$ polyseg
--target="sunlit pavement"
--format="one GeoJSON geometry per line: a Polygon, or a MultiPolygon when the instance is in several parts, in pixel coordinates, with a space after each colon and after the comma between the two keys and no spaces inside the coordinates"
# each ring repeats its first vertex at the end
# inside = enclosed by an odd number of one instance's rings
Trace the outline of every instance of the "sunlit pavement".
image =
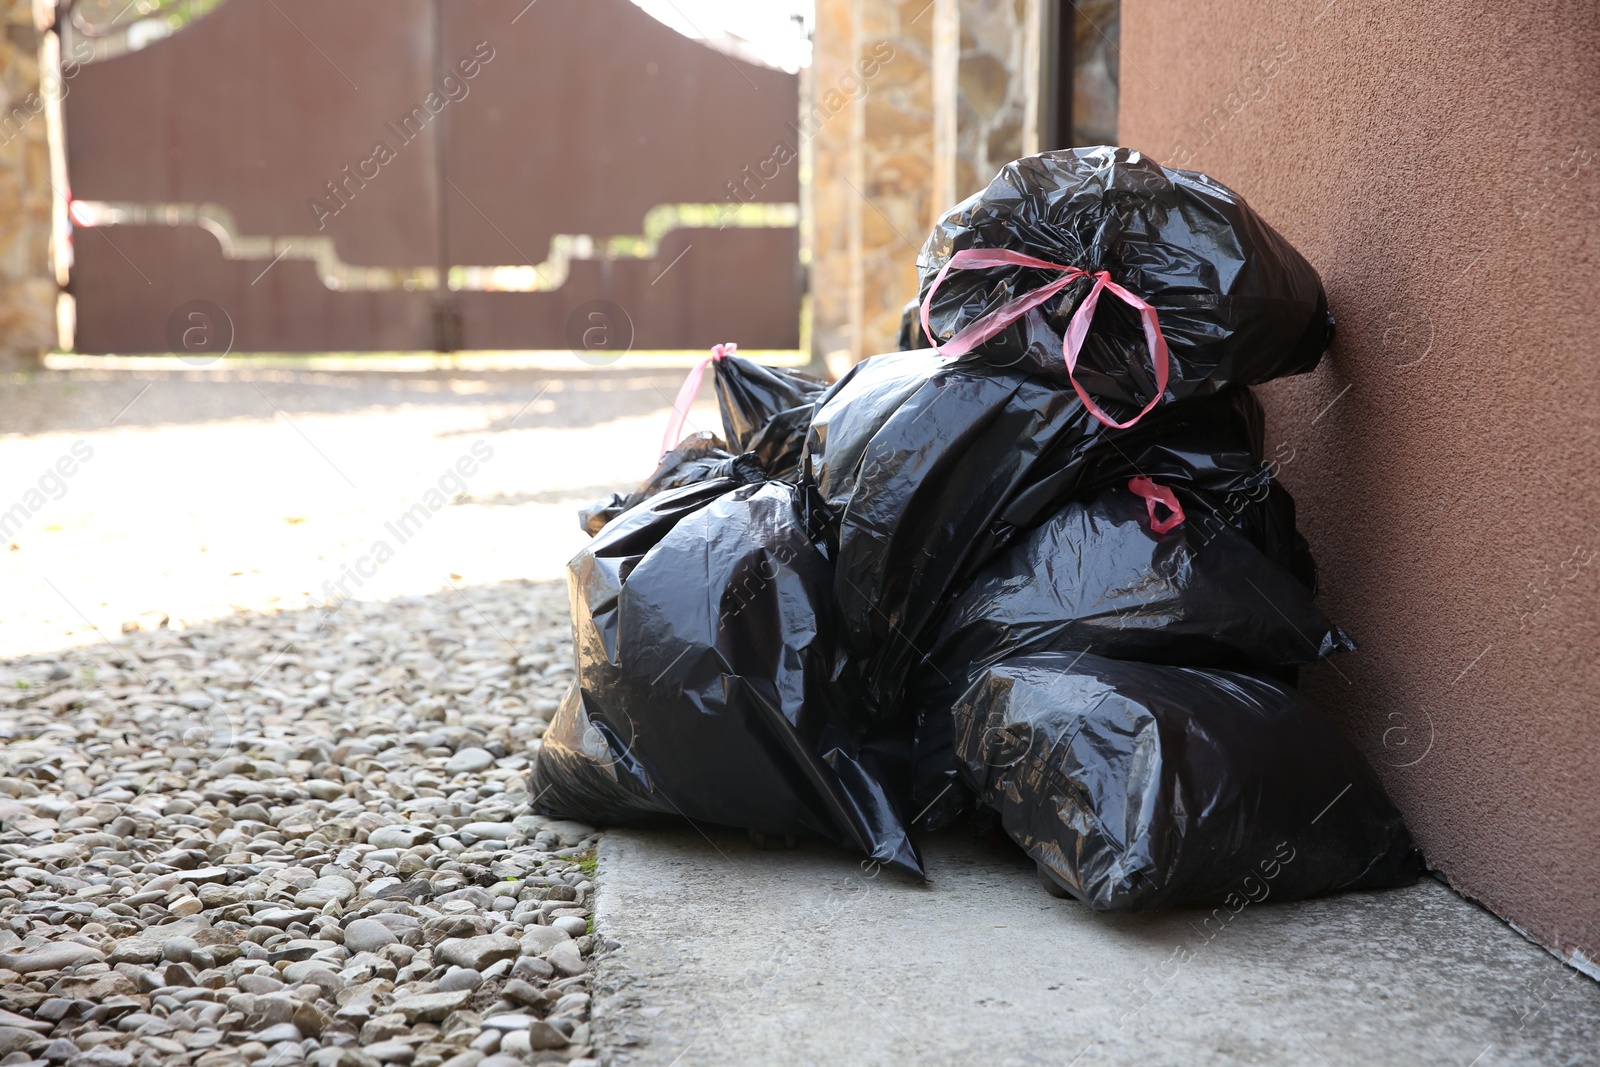
{"type": "MultiPolygon", "coordinates": [[[[373,374],[275,369],[208,371],[52,371],[8,380],[0,397],[0,436],[6,458],[0,478],[0,656],[113,639],[126,627],[180,627],[244,610],[298,609],[345,598],[379,600],[523,578],[561,578],[564,563],[585,541],[574,512],[612,490],[632,488],[654,467],[664,423],[684,371],[592,368],[569,358],[570,368],[468,373],[373,374]]],[[[715,426],[714,404],[692,411],[692,424],[715,426]]]]}

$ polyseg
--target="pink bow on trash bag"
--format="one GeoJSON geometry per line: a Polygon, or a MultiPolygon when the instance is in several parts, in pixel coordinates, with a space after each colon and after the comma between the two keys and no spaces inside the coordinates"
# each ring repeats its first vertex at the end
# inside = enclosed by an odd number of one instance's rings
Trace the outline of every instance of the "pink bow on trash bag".
{"type": "Polygon", "coordinates": [[[1109,428],[1125,429],[1134,425],[1160,401],[1168,383],[1170,355],[1153,306],[1110,280],[1109,271],[1089,272],[1076,267],[1052,263],[1009,250],[965,249],[955,252],[938,273],[921,307],[921,320],[927,338],[939,353],[951,358],[963,356],[1080,278],[1092,278],[1095,284],[1073,316],[1063,341],[1063,353],[1069,380],[1090,413],[1109,428]],[[1116,422],[1099,407],[1075,377],[1077,361],[1102,291],[1109,292],[1139,312],[1155,370],[1156,394],[1143,409],[1125,422],[1116,422]],[[967,324],[942,346],[937,345],[928,319],[934,294],[951,269],[963,270],[997,266],[1021,266],[1062,272],[1061,278],[1012,300],[996,310],[967,324]]]}

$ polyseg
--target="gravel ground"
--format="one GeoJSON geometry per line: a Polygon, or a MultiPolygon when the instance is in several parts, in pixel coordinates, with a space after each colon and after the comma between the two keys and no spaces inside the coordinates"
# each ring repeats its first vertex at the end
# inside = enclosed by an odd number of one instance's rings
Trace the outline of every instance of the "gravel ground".
{"type": "Polygon", "coordinates": [[[236,616],[206,628],[136,634],[119,644],[27,657],[0,666],[0,819],[0,1047],[5,1063],[44,1062],[95,1067],[166,1064],[457,1065],[587,1060],[594,830],[529,814],[526,774],[531,747],[571,677],[563,590],[553,584],[509,583],[492,589],[377,604],[346,602],[338,611],[236,616]]]}
{"type": "Polygon", "coordinates": [[[0,1063],[83,1067],[280,1065],[455,1067],[592,1062],[588,1017],[592,961],[612,947],[592,926],[595,830],[531,814],[526,768],[572,671],[562,563],[580,543],[575,507],[644,476],[681,369],[653,374],[337,375],[238,370],[181,374],[48,373],[5,383],[0,418],[11,465],[2,500],[23,502],[39,474],[84,441],[94,452],[0,552],[0,752],[0,1063]],[[495,455],[375,577],[329,599],[323,583],[344,576],[475,442],[491,442],[495,455]]]}

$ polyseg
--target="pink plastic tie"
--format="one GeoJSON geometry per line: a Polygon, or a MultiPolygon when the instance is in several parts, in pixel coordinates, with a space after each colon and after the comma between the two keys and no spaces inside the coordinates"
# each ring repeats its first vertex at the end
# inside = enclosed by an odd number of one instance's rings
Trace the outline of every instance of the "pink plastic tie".
{"type": "Polygon", "coordinates": [[[710,355],[699,360],[689,371],[673,403],[661,449],[663,457],[679,443],[688,416],[688,412],[699,392],[706,369],[713,362],[735,354],[737,347],[733,342],[713,346],[710,355]]]}
{"type": "Polygon", "coordinates": [[[1151,530],[1158,534],[1166,533],[1182,524],[1186,517],[1179,501],[1171,489],[1158,485],[1150,477],[1133,477],[1128,484],[1128,489],[1146,501],[1151,530]],[[1165,520],[1157,519],[1157,506],[1164,507],[1169,514],[1165,520]]]}
{"type": "Polygon", "coordinates": [[[1134,425],[1161,401],[1168,383],[1170,354],[1154,308],[1144,300],[1110,280],[1109,271],[1089,272],[1076,267],[1052,263],[1009,250],[965,249],[955,252],[940,270],[921,307],[921,319],[926,337],[941,355],[953,359],[965,354],[997,334],[1080,278],[1093,278],[1094,285],[1073,316],[1063,342],[1063,357],[1069,380],[1090,414],[1112,429],[1125,429],[1134,425]],[[1101,409],[1075,377],[1076,364],[1101,294],[1107,291],[1139,312],[1155,374],[1155,395],[1137,414],[1124,422],[1116,422],[1101,409]],[[967,324],[942,346],[937,345],[928,319],[934,294],[952,269],[962,270],[1003,266],[1020,266],[1063,272],[1057,280],[1017,297],[992,312],[967,324]]]}

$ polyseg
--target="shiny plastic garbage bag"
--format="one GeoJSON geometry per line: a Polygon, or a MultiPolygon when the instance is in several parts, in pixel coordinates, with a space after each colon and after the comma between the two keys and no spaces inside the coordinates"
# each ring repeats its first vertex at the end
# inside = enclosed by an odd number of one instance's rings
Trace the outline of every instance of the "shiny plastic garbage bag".
{"type": "Polygon", "coordinates": [[[830,533],[837,546],[835,597],[864,711],[876,723],[900,719],[899,691],[908,670],[923,657],[916,639],[972,558],[981,558],[991,544],[990,527],[1042,457],[1055,448],[1071,453],[1102,430],[1074,395],[1033,374],[953,367],[927,350],[875,356],[855,366],[819,402],[802,461],[802,479],[814,485],[834,520],[830,533]]]}
{"type": "Polygon", "coordinates": [[[1276,668],[1309,664],[1340,651],[1355,651],[1354,641],[1316,606],[1308,589],[1230,526],[1208,532],[1187,521],[1164,533],[1153,530],[1145,501],[1125,488],[1113,488],[1081,504],[1069,505],[1008,548],[954,599],[930,645],[930,659],[944,665],[987,664],[1028,651],[1085,650],[1118,659],[1139,659],[1176,665],[1276,668]]]}
{"type": "Polygon", "coordinates": [[[812,406],[806,405],[780,412],[752,435],[746,454],[761,466],[770,480],[795,481],[813,413],[812,406]]]}
{"type": "Polygon", "coordinates": [[[1148,477],[1177,492],[1192,523],[1212,531],[1228,525],[1243,533],[1253,545],[1316,591],[1315,567],[1308,545],[1295,529],[1294,499],[1271,478],[1279,456],[1271,463],[1264,461],[1264,411],[1248,387],[1234,386],[1210,396],[1159,406],[1133,428],[1113,432],[1086,453],[1068,453],[1066,464],[1049,457],[1034,466],[1027,481],[1016,489],[994,526],[1000,532],[1031,528],[1064,504],[1106,486],[1125,485],[1132,477],[1148,477]]]}
{"type": "Polygon", "coordinates": [[[741,455],[744,464],[756,463],[770,480],[793,480],[810,423],[814,401],[827,387],[825,382],[800,372],[768,367],[719,350],[711,362],[723,426],[723,438],[704,430],[686,436],[662,456],[655,472],[630,494],[615,494],[580,511],[580,524],[591,536],[625,511],[662,491],[728,474],[726,463],[741,455]]]}
{"type": "Polygon", "coordinates": [[[897,340],[896,349],[902,351],[931,348],[932,344],[922,329],[920,302],[914,298],[903,307],[897,340]]]}
{"type": "Polygon", "coordinates": [[[1097,911],[1136,911],[1176,905],[1220,904],[1235,912],[1248,901],[1291,900],[1336,891],[1410,884],[1421,871],[1420,857],[1404,824],[1362,756],[1331,720],[1282,683],[1246,674],[1056,653],[1010,659],[988,670],[955,706],[961,774],[985,804],[997,810],[1004,828],[1059,886],[1097,911]]]}
{"type": "Polygon", "coordinates": [[[782,478],[784,469],[791,473],[797,463],[814,403],[828,387],[828,383],[802,372],[762,365],[735,355],[725,355],[713,362],[714,381],[725,437],[733,452],[756,452],[772,478],[782,478]]]}
{"type": "Polygon", "coordinates": [[[543,739],[531,780],[539,811],[606,824],[641,825],[682,818],[778,835],[818,835],[911,875],[923,873],[893,798],[903,791],[908,739],[873,744],[849,726],[838,681],[840,661],[829,612],[832,564],[808,537],[806,511],[795,487],[773,482],[745,484],[724,477],[659,494],[608,524],[568,567],[578,676],[543,739]]]}
{"type": "Polygon", "coordinates": [[[579,511],[580,526],[593,537],[608,523],[629,509],[662,492],[687,485],[732,475],[732,464],[737,457],[726,450],[724,442],[708,430],[685,437],[678,446],[663,456],[654,473],[630,494],[616,494],[579,511]]]}
{"type": "Polygon", "coordinates": [[[999,554],[952,602],[928,643],[931,669],[915,673],[908,700],[917,710],[913,807],[925,827],[946,825],[967,808],[967,792],[956,780],[952,707],[963,691],[989,666],[1018,656],[1049,652],[1077,652],[1175,665],[1250,668],[1279,672],[1357,647],[1352,639],[1317,608],[1307,587],[1228,525],[1208,530],[1190,519],[1165,532],[1153,531],[1146,502],[1125,488],[1112,488],[1080,504],[1070,504],[999,554]]]}
{"type": "Polygon", "coordinates": [[[926,350],[877,355],[855,366],[816,406],[801,478],[815,485],[833,518],[830,534],[837,547],[836,599],[865,713],[875,722],[902,720],[901,688],[910,672],[924,666],[929,628],[948,598],[1013,538],[1071,500],[1140,475],[1174,487],[1206,527],[1234,526],[1308,584],[1315,584],[1310,557],[1294,530],[1292,501],[1273,485],[1261,461],[1261,411],[1246,388],[1158,407],[1131,430],[1110,430],[1092,416],[1072,393],[1033,373],[951,364],[926,350]]]}
{"type": "MultiPolygon", "coordinates": [[[[989,185],[942,216],[918,256],[920,297],[926,300],[942,268],[962,249],[1001,249],[1093,273],[1101,272],[1154,307],[1172,357],[1166,396],[1179,400],[1237,384],[1253,384],[1313,369],[1332,339],[1334,325],[1317,271],[1234,191],[1205,175],[1162,167],[1141,153],[1124,148],[1097,147],[1052,151],[1006,164],[989,185]]],[[[1097,400],[1124,416],[1144,405],[1155,391],[1151,360],[1138,315],[1123,302],[1100,300],[1079,357],[1076,378],[1097,400]]],[[[1014,298],[1059,279],[1062,272],[1015,265],[950,271],[933,294],[927,321],[940,344],[1014,298]]],[[[1064,380],[1063,338],[1070,320],[1092,285],[1082,277],[963,358],[1000,366],[1026,366],[1064,380]]]]}

